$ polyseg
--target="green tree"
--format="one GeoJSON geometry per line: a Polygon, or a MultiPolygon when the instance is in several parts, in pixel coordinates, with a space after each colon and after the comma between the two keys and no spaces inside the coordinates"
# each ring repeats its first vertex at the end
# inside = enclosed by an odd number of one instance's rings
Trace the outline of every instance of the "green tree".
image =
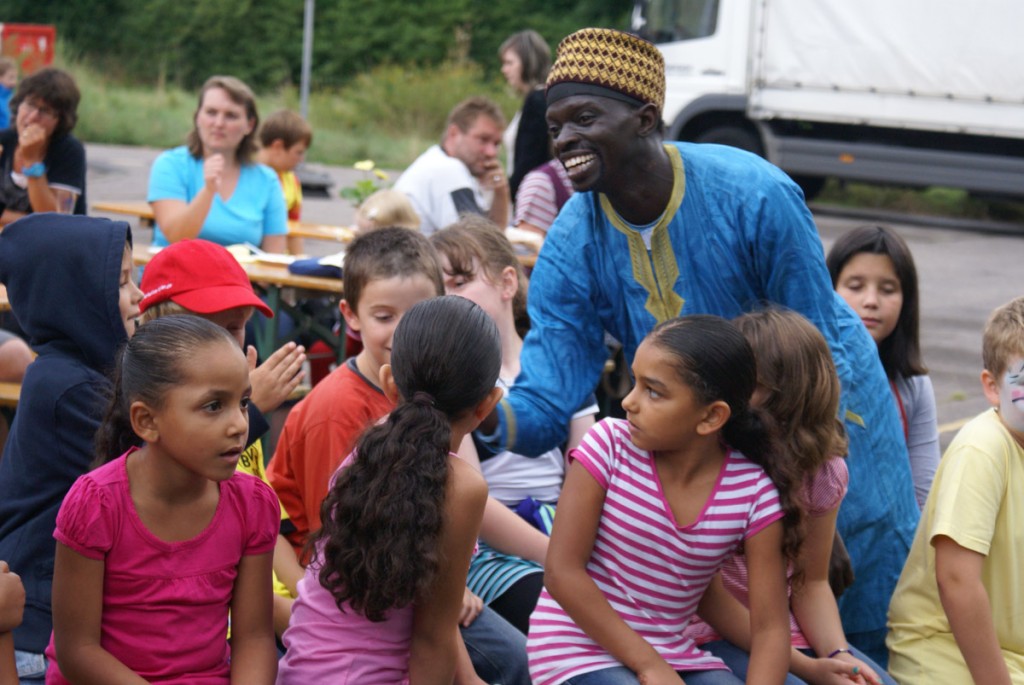
{"type": "MultiPolygon", "coordinates": [[[[174,83],[193,89],[212,73],[231,73],[259,90],[299,81],[304,0],[5,0],[3,20],[55,24],[64,52],[93,63],[115,78],[136,83],[174,83]]],[[[313,75],[316,86],[339,86],[379,64],[431,66],[446,60],[467,58],[480,64],[489,75],[498,73],[497,47],[510,33],[530,27],[538,31],[554,45],[566,34],[584,25],[622,26],[632,4],[624,0],[609,3],[604,0],[421,0],[411,3],[404,0],[319,0],[316,6],[313,75]]]]}

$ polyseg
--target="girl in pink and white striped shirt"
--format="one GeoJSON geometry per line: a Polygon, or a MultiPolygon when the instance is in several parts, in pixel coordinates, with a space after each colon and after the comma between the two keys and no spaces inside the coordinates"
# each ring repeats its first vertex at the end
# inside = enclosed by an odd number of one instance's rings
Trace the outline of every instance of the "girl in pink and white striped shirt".
{"type": "Polygon", "coordinates": [[[709,685],[741,682],[715,657],[699,649],[684,633],[709,582],[726,559],[743,548],[750,570],[751,683],[781,684],[787,671],[789,646],[785,575],[786,559],[795,557],[799,547],[799,507],[790,494],[793,481],[779,473],[775,484],[766,469],[776,476],[775,442],[759,414],[747,405],[757,379],[753,350],[736,328],[717,316],[686,316],[659,324],[638,348],[632,367],[637,384],[623,402],[628,420],[608,419],[597,424],[573,453],[549,546],[545,569],[546,588],[531,618],[528,651],[531,675],[536,685],[625,683],[709,685]]]}

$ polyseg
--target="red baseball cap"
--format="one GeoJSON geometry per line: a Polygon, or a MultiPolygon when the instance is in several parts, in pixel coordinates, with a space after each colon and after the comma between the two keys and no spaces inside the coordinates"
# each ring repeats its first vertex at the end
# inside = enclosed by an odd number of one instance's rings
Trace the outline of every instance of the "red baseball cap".
{"type": "Polygon", "coordinates": [[[219,244],[200,239],[191,239],[174,243],[161,249],[145,267],[140,286],[144,296],[140,303],[140,311],[145,312],[150,306],[169,300],[197,314],[211,314],[242,306],[253,306],[268,317],[273,317],[273,312],[254,292],[246,272],[231,253],[219,244]]]}

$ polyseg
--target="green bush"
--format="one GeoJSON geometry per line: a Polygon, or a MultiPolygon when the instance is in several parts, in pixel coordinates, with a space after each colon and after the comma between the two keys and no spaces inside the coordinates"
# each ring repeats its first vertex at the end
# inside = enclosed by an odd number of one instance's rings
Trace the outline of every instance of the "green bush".
{"type": "MultiPolygon", "coordinates": [[[[404,68],[392,65],[378,67],[341,88],[311,93],[309,118],[314,130],[314,143],[309,153],[310,162],[349,165],[360,159],[373,159],[380,168],[402,169],[439,138],[449,109],[468,95],[481,94],[495,99],[509,117],[518,106],[518,102],[498,80],[486,78],[481,68],[467,63],[445,63],[437,67],[404,68]]],[[[196,104],[196,93],[172,86],[149,88],[113,84],[88,65],[75,63],[61,64],[73,73],[83,94],[76,133],[83,141],[138,145],[166,148],[182,144],[189,130],[196,104]]],[[[297,92],[293,86],[258,95],[259,112],[264,116],[279,108],[299,109],[297,92]]]]}
{"type": "Polygon", "coordinates": [[[84,141],[160,147],[170,147],[182,144],[190,127],[195,105],[195,96],[176,88],[152,89],[109,84],[94,70],[70,65],[69,69],[73,74],[83,95],[79,110],[79,120],[74,133],[84,141]]]}
{"type": "Polygon", "coordinates": [[[1005,221],[1019,223],[1024,221],[1024,203],[1007,200],[988,200],[973,196],[965,190],[937,186],[918,190],[854,182],[843,182],[833,178],[828,181],[820,195],[815,199],[816,203],[868,209],[879,209],[915,215],[941,216],[968,219],[1005,221]]]}

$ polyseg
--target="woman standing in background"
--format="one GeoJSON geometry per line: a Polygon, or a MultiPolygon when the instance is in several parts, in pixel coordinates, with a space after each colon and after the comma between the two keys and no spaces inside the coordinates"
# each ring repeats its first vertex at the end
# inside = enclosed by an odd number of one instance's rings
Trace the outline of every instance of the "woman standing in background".
{"type": "Polygon", "coordinates": [[[504,41],[497,52],[501,61],[501,71],[511,88],[524,97],[523,106],[515,115],[506,130],[503,139],[506,150],[511,197],[515,197],[519,184],[527,173],[552,158],[549,148],[546,118],[545,83],[551,62],[550,48],[541,36],[534,30],[525,30],[514,34],[504,41]]]}

